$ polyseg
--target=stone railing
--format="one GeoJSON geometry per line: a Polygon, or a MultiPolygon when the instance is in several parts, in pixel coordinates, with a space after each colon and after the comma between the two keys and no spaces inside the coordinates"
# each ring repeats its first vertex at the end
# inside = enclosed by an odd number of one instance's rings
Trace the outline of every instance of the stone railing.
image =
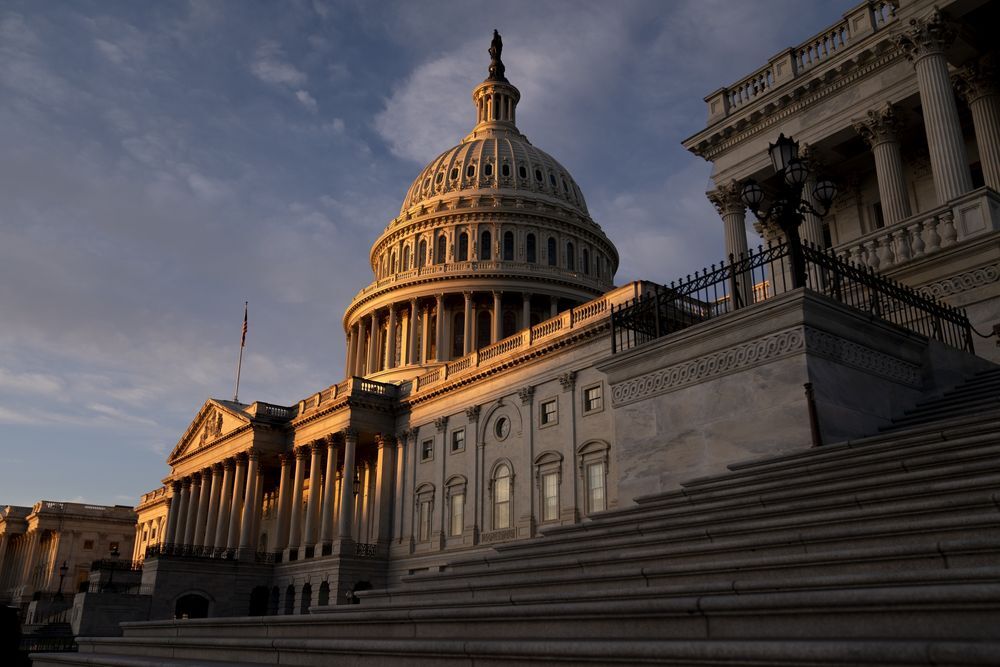
{"type": "Polygon", "coordinates": [[[246,411],[255,416],[265,416],[279,418],[290,418],[294,416],[296,412],[294,408],[256,401],[246,411]]]}
{"type": "Polygon", "coordinates": [[[299,416],[317,410],[338,398],[350,395],[362,394],[392,397],[397,395],[398,387],[395,385],[383,383],[358,377],[352,377],[340,383],[331,386],[299,402],[295,416],[299,416]]]}
{"type": "Polygon", "coordinates": [[[159,500],[167,496],[167,491],[166,487],[161,487],[153,491],[143,494],[140,498],[138,506],[142,506],[159,500]]]}
{"type": "Polygon", "coordinates": [[[610,287],[610,283],[594,276],[546,264],[511,261],[487,260],[485,261],[462,261],[428,265],[399,272],[387,277],[379,279],[360,290],[354,297],[355,301],[370,293],[386,287],[404,284],[413,281],[430,277],[473,274],[494,271],[502,271],[505,275],[546,276],[556,276],[569,279],[595,288],[610,287]]]}
{"type": "Polygon", "coordinates": [[[709,123],[714,122],[745,106],[785,83],[812,70],[866,37],[882,29],[895,20],[898,0],[873,0],[845,14],[843,19],[800,44],[780,52],[765,65],[731,85],[717,91],[705,98],[709,108],[709,123]]]}
{"type": "Polygon", "coordinates": [[[441,381],[480,368],[518,351],[528,349],[534,344],[562,332],[593,323],[609,316],[612,305],[618,305],[635,296],[637,283],[630,283],[582,305],[567,310],[554,317],[476,351],[445,364],[401,385],[401,395],[408,395],[441,381]]]}
{"type": "Polygon", "coordinates": [[[504,529],[482,533],[480,537],[480,543],[487,544],[512,540],[516,538],[516,529],[512,528],[504,529]]]}
{"type": "Polygon", "coordinates": [[[837,257],[883,272],[935,253],[968,239],[993,231],[1000,230],[1000,196],[986,188],[980,188],[954,200],[947,205],[924,212],[834,247],[837,257]]]}

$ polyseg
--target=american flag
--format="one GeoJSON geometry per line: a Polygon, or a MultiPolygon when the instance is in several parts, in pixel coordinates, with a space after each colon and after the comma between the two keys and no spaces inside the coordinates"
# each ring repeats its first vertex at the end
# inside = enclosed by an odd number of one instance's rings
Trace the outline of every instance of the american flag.
{"type": "Polygon", "coordinates": [[[248,326],[248,321],[247,317],[248,313],[248,302],[245,302],[245,308],[244,319],[242,329],[241,348],[245,347],[245,344],[248,326]]]}

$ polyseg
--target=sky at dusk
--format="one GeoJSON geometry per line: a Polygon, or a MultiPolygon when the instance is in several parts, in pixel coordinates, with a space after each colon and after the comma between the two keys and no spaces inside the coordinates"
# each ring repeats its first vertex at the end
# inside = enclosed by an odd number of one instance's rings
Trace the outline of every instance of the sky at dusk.
{"type": "Polygon", "coordinates": [[[343,311],[354,294],[371,281],[369,246],[396,213],[413,178],[437,154],[460,141],[475,122],[470,90],[486,77],[492,29],[502,32],[507,78],[523,93],[517,112],[520,131],[574,174],[593,216],[620,250],[619,284],[638,278],[666,282],[714,262],[722,255],[722,223],[703,194],[709,186],[709,165],[680,147],[708,118],[702,97],[763,65],[769,57],[832,24],[855,2],[710,0],[437,2],[285,1],[48,2],[5,0],[0,9],[0,504],[31,505],[39,499],[132,505],[169,473],[165,459],[207,397],[232,398],[244,300],[249,301],[249,329],[239,398],[289,405],[344,378],[343,311]]]}

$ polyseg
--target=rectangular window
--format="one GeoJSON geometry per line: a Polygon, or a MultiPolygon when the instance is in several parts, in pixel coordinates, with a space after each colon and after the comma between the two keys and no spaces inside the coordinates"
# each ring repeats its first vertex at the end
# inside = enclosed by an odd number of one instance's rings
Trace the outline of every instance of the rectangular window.
{"type": "Polygon", "coordinates": [[[872,205],[872,223],[874,229],[881,229],[885,227],[885,224],[883,210],[880,202],[877,202],[872,205]]]}
{"type": "Polygon", "coordinates": [[[425,500],[420,502],[419,507],[419,541],[430,541],[431,526],[431,500],[425,500]]]}
{"type": "Polygon", "coordinates": [[[452,433],[451,446],[451,452],[457,452],[465,450],[465,432],[463,428],[452,433]]]}
{"type": "Polygon", "coordinates": [[[433,458],[434,444],[434,439],[427,439],[422,442],[421,447],[421,461],[428,461],[433,458]]]}
{"type": "Polygon", "coordinates": [[[142,541],[144,542],[148,540],[148,531],[144,529],[142,537],[142,541]]]}
{"type": "Polygon", "coordinates": [[[155,539],[156,537],[157,531],[157,527],[155,526],[152,527],[151,535],[151,539],[155,539]]]}
{"type": "Polygon", "coordinates": [[[604,462],[590,463],[587,468],[587,477],[588,512],[599,512],[606,510],[605,485],[605,466],[604,462]]]}
{"type": "Polygon", "coordinates": [[[598,411],[603,408],[602,385],[597,385],[584,389],[583,404],[584,413],[598,411]]]}
{"type": "Polygon", "coordinates": [[[558,412],[558,404],[556,399],[548,401],[541,404],[541,411],[540,416],[542,425],[554,424],[557,420],[558,412]]]}
{"type": "Polygon", "coordinates": [[[465,497],[464,493],[456,493],[451,495],[450,500],[450,536],[459,536],[463,534],[464,520],[464,507],[465,497]]]}
{"type": "Polygon", "coordinates": [[[94,548],[94,544],[93,540],[85,540],[84,542],[83,549],[86,550],[91,550],[94,548]]]}
{"type": "Polygon", "coordinates": [[[559,512],[558,483],[558,473],[553,472],[542,475],[542,521],[549,521],[557,520],[559,512]]]}

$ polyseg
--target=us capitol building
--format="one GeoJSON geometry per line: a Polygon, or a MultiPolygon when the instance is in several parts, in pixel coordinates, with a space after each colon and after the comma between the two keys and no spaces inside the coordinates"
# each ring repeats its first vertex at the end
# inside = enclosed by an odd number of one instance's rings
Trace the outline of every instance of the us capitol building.
{"type": "Polygon", "coordinates": [[[1000,22],[997,2],[864,1],[827,29],[707,97],[708,122],[684,147],[713,164],[712,200],[725,233],[724,262],[666,286],[643,281],[614,285],[619,253],[588,211],[581,189],[564,167],[521,134],[515,122],[520,92],[506,77],[499,34],[494,33],[488,77],[472,91],[475,121],[468,135],[423,168],[370,252],[373,281],[358,292],[345,312],[346,378],[291,405],[208,399],[167,459],[172,472],[137,506],[132,590],[77,595],[73,616],[81,654],[35,657],[39,664],[147,664],[141,654],[184,666],[202,660],[321,664],[335,655],[379,662],[489,658],[531,664],[551,659],[614,663],[726,664],[734,655],[768,664],[803,664],[826,650],[827,664],[878,664],[888,656],[929,655],[925,640],[953,641],[950,657],[999,656],[1000,586],[995,490],[1000,355],[990,336],[1000,317],[1000,104],[992,27],[1000,22]],[[88,598],[115,594],[116,615],[103,626],[83,623],[88,598]],[[764,247],[746,239],[750,210],[764,247]]]}

